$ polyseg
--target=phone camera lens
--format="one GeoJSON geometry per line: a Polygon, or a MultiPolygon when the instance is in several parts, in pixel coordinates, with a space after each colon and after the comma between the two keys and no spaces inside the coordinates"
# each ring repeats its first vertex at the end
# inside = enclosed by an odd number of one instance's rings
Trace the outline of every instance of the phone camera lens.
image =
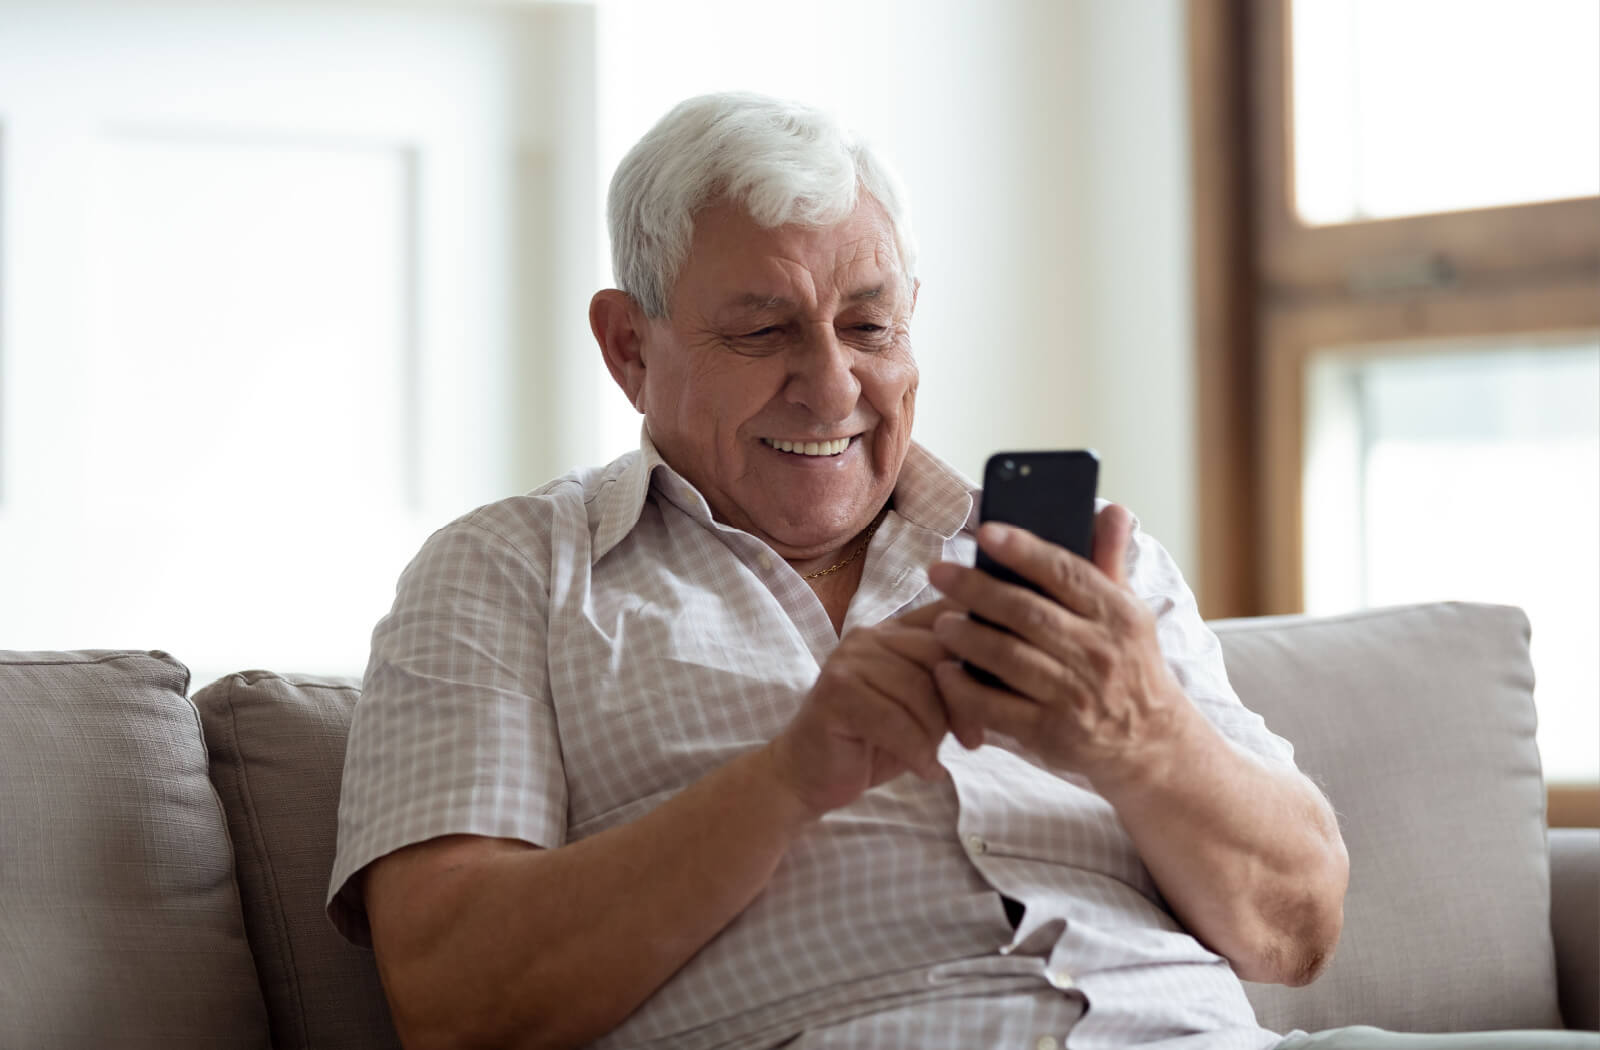
{"type": "Polygon", "coordinates": [[[1015,462],[1007,458],[1007,460],[1002,461],[999,475],[1002,480],[1012,480],[1017,474],[1015,462]]]}

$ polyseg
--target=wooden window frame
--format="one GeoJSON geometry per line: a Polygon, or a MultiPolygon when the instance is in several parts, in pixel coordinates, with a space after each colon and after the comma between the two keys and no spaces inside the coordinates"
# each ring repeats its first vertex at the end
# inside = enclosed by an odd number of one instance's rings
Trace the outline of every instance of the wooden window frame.
{"type": "MultiPolygon", "coordinates": [[[[1194,223],[1198,565],[1194,574],[1201,610],[1208,618],[1303,611],[1302,503],[1306,375],[1313,353],[1348,346],[1363,356],[1383,354],[1385,343],[1409,343],[1406,353],[1425,352],[1428,342],[1539,334],[1600,329],[1600,197],[1309,227],[1293,211],[1289,0],[1187,0],[1194,223]]],[[[1551,823],[1600,825],[1600,786],[1552,787],[1551,823]]]]}

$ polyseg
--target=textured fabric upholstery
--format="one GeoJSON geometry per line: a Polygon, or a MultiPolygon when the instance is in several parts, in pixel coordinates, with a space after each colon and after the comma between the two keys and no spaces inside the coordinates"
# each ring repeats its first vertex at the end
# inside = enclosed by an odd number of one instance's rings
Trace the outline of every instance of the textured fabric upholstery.
{"type": "Polygon", "coordinates": [[[371,953],[347,945],[324,916],[324,899],[334,855],[337,807],[346,736],[359,689],[354,681],[253,671],[226,676],[195,694],[210,751],[212,776],[223,802],[233,842],[246,923],[277,1050],[335,1047],[398,1047],[371,953]]]}
{"type": "MultiPolygon", "coordinates": [[[[226,677],[197,695],[201,716],[183,695],[188,673],[164,653],[0,653],[0,1047],[265,1048],[314,1046],[391,1050],[396,1044],[369,954],[346,946],[323,917],[346,729],[356,697],[355,683],[254,672],[226,677]]],[[[1524,617],[1510,608],[1444,605],[1381,610],[1322,620],[1285,618],[1216,624],[1240,696],[1297,746],[1298,759],[1326,788],[1341,816],[1354,867],[1344,941],[1328,975],[1307,989],[1248,988],[1264,1023],[1279,1029],[1374,1023],[1405,1030],[1558,1025],[1551,926],[1561,961],[1561,1000],[1569,1026],[1595,1026],[1600,832],[1557,832],[1550,836],[1552,884],[1548,882],[1524,617]]]]}
{"type": "Polygon", "coordinates": [[[1325,619],[1276,618],[1216,623],[1232,680],[1245,704],[1263,715],[1271,729],[1295,742],[1299,765],[1323,786],[1339,815],[1352,864],[1343,940],[1328,972],[1306,989],[1248,986],[1259,1016],[1268,1027],[1314,1030],[1358,1023],[1409,1031],[1559,1027],[1540,765],[1536,745],[1527,620],[1519,609],[1484,605],[1438,604],[1373,610],[1325,619]]]}
{"type": "Polygon", "coordinates": [[[246,1050],[267,1045],[266,1020],[246,940],[221,807],[207,777],[206,755],[195,709],[185,697],[188,670],[163,653],[112,652],[4,653],[0,653],[0,1046],[41,1050],[110,1046],[167,1050],[246,1050]]]}

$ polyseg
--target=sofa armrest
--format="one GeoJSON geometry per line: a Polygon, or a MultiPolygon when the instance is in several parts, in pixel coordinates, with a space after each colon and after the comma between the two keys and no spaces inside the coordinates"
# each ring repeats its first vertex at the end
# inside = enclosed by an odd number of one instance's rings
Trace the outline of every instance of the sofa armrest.
{"type": "Polygon", "coordinates": [[[1551,928],[1555,946],[1561,1011],[1567,1027],[1573,1029],[1600,1030],[1600,828],[1556,828],[1549,831],[1551,882],[1551,928]]]}

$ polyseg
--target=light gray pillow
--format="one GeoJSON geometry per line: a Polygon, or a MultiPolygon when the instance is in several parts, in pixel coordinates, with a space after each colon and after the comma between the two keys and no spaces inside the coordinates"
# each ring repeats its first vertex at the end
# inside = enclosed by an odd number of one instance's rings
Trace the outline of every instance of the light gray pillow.
{"type": "Polygon", "coordinates": [[[1232,682],[1244,702],[1295,745],[1298,764],[1326,790],[1338,814],[1352,864],[1344,934],[1334,961],[1321,979],[1303,990],[1250,984],[1246,989],[1266,1028],[1314,1030],[1357,1023],[1410,1031],[1560,1027],[1549,913],[1550,887],[1544,824],[1544,788],[1536,745],[1528,619],[1514,607],[1443,603],[1371,610],[1323,619],[1293,617],[1215,622],[1232,682]]]}
{"type": "Polygon", "coordinates": [[[221,808],[211,787],[197,713],[184,695],[189,672],[165,653],[101,652],[0,652],[0,1046],[43,1050],[111,1046],[175,1050],[267,1047],[267,1021],[245,935],[221,808]]]}
{"type": "Polygon", "coordinates": [[[276,1050],[340,1047],[399,1047],[371,953],[346,943],[325,916],[324,902],[335,851],[337,811],[347,732],[359,689],[354,681],[251,671],[224,677],[195,694],[210,750],[212,777],[221,796],[236,849],[245,920],[267,1004],[276,1050]]]}

